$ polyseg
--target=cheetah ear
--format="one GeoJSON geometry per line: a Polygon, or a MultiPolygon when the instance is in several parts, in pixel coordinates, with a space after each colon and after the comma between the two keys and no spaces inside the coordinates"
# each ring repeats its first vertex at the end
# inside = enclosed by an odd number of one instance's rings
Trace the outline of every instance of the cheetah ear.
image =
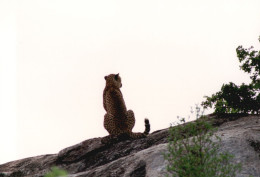
{"type": "Polygon", "coordinates": [[[115,75],[115,80],[118,80],[119,74],[119,73],[115,75]]]}
{"type": "Polygon", "coordinates": [[[106,81],[107,77],[107,76],[105,76],[104,78],[106,81]]]}

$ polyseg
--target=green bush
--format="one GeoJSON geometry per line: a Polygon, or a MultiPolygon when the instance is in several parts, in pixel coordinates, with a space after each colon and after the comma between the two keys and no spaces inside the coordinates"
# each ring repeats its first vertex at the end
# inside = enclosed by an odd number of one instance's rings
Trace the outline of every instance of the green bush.
{"type": "Polygon", "coordinates": [[[50,172],[43,176],[46,177],[66,177],[68,175],[66,171],[62,170],[57,167],[52,167],[50,172]]]}
{"type": "Polygon", "coordinates": [[[185,122],[185,118],[182,118],[179,123],[174,126],[171,126],[169,132],[169,137],[168,152],[164,156],[168,163],[167,170],[172,176],[187,177],[215,177],[219,176],[224,177],[231,177],[235,176],[236,172],[240,170],[240,164],[231,164],[230,160],[234,157],[228,153],[219,153],[220,141],[221,141],[220,137],[214,134],[215,130],[205,116],[200,116],[202,117],[196,119],[196,121],[187,123],[185,122]],[[212,138],[216,140],[214,142],[212,138]]]}

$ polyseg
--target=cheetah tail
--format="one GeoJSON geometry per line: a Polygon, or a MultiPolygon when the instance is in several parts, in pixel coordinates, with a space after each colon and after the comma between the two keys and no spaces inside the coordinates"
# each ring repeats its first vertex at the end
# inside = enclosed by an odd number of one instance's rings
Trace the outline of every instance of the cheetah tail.
{"type": "Polygon", "coordinates": [[[144,134],[147,135],[149,134],[150,130],[150,124],[148,119],[145,119],[145,129],[144,134]]]}

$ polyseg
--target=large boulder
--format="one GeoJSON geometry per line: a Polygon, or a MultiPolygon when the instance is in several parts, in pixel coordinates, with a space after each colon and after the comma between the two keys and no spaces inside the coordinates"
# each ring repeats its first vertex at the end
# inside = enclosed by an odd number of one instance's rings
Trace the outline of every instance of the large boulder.
{"type": "MultiPolygon", "coordinates": [[[[62,150],[57,154],[38,156],[15,161],[0,165],[0,177],[3,176],[25,176],[40,177],[47,173],[51,167],[56,166],[69,172],[69,177],[124,177],[157,177],[166,175],[166,167],[167,163],[164,159],[163,155],[167,150],[167,146],[168,128],[151,133],[147,138],[132,140],[123,137],[120,141],[107,144],[101,144],[101,138],[96,138],[87,140],[75,145],[62,150]]],[[[234,155],[233,163],[242,163],[242,171],[236,176],[241,177],[251,176],[260,177],[260,116],[226,117],[211,117],[210,118],[215,126],[218,126],[218,130],[216,133],[222,139],[220,152],[227,151],[234,155]]]]}

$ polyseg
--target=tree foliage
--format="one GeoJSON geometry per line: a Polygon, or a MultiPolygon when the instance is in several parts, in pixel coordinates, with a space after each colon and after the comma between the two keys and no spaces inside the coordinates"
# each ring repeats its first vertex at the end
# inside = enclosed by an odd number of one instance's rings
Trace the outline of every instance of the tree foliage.
{"type": "Polygon", "coordinates": [[[215,113],[249,113],[254,114],[254,113],[258,114],[259,113],[260,105],[260,96],[254,88],[252,84],[249,85],[243,84],[239,86],[231,82],[228,84],[223,84],[223,85],[220,91],[214,94],[210,97],[206,97],[206,102],[205,100],[202,104],[205,108],[210,107],[214,107],[215,113]]]}
{"type": "MultiPolygon", "coordinates": [[[[259,114],[260,108],[260,55],[260,51],[255,51],[253,46],[247,49],[242,47],[243,46],[238,46],[236,50],[238,59],[240,63],[240,69],[245,72],[250,74],[251,82],[250,84],[243,84],[239,86],[231,82],[228,84],[223,84],[221,90],[211,96],[206,96],[206,100],[202,104],[204,108],[213,107],[214,109],[214,113],[246,113],[255,114],[253,113],[259,114]]],[[[259,41],[260,43],[260,36],[259,41]]]]}
{"type": "MultiPolygon", "coordinates": [[[[252,79],[252,83],[254,84],[259,83],[260,67],[260,51],[258,51],[254,50],[254,47],[252,45],[250,48],[246,49],[241,46],[238,46],[236,50],[239,61],[241,63],[240,68],[247,73],[248,73],[252,76],[249,77],[252,79]]],[[[259,43],[260,41],[260,35],[259,37],[259,43]]]]}

